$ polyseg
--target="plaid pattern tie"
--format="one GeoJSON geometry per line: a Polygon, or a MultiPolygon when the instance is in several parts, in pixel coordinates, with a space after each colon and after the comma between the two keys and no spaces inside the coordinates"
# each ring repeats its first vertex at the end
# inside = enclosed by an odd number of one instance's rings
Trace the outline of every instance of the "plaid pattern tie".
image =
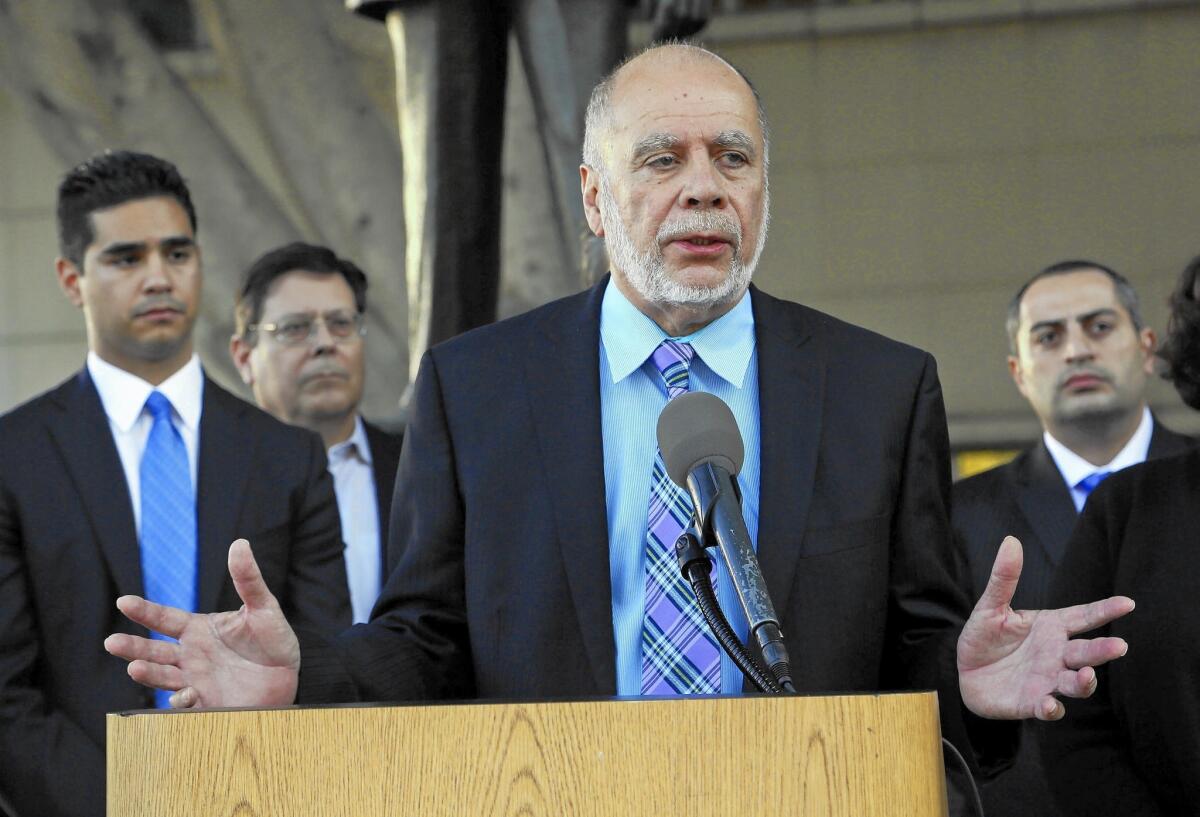
{"type": "MultiPolygon", "coordinates": [[[[146,401],[146,408],[154,419],[140,465],[141,530],[140,543],[145,597],[152,601],[190,611],[196,610],[197,550],[197,522],[190,466],[186,447],[171,418],[171,403],[161,392],[153,391],[146,401]]],[[[169,708],[170,691],[155,690],[156,707],[169,708]]],[[[174,640],[152,631],[151,638],[170,641],[174,640]]]]}
{"type": "MultiPolygon", "coordinates": [[[[713,694],[719,691],[720,673],[720,652],[703,619],[688,583],[683,579],[674,555],[674,543],[689,523],[693,509],[691,497],[668,477],[661,453],[656,453],[653,473],[645,551],[646,580],[642,646],[643,665],[641,695],[713,694]]],[[[665,340],[654,351],[652,358],[666,385],[669,400],[688,391],[689,365],[695,353],[689,344],[665,340]]]]}

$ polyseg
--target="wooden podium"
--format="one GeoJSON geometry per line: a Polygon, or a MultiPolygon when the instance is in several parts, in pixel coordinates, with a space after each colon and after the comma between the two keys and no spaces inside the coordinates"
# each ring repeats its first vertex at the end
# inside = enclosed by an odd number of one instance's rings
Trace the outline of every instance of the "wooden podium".
{"type": "Polygon", "coordinates": [[[809,697],[740,696],[685,699],[623,699],[537,703],[483,703],[127,713],[107,716],[107,801],[109,817],[327,817],[349,815],[612,817],[798,815],[946,815],[946,799],[935,693],[809,697]]]}

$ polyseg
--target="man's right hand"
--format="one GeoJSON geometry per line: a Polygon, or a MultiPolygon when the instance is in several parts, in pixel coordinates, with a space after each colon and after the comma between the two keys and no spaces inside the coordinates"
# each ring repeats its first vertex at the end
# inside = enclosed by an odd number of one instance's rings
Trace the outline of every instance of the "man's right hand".
{"type": "Polygon", "coordinates": [[[228,559],[229,572],[243,605],[237,612],[196,614],[150,602],[138,596],[121,596],[116,606],[131,620],[161,634],[178,639],[179,644],[126,634],[112,634],[103,642],[107,652],[130,661],[128,674],[143,685],[174,691],[170,701],[174,708],[289,705],[295,701],[300,663],[299,644],[278,603],[265,584],[247,541],[241,538],[232,543],[228,559]]]}

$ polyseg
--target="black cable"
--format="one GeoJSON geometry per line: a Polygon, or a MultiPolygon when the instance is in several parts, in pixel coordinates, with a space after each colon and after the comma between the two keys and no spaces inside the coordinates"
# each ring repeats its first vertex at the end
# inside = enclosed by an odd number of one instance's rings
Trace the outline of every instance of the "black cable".
{"type": "Polygon", "coordinates": [[[699,608],[714,637],[742,672],[759,691],[780,695],[784,691],[773,678],[763,672],[753,660],[745,647],[733,631],[717,602],[709,575],[713,564],[690,527],[675,541],[676,555],[684,577],[691,586],[699,608]]]}
{"type": "Polygon", "coordinates": [[[975,813],[981,817],[985,817],[985,814],[980,793],[967,763],[965,759],[959,751],[953,744],[943,737],[941,740],[944,748],[949,750],[949,754],[956,760],[970,786],[970,790],[973,800],[975,813]]]}

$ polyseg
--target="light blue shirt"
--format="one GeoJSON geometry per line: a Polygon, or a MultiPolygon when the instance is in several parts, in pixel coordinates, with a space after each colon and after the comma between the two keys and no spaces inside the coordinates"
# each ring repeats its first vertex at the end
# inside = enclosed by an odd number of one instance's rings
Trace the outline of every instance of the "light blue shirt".
{"type": "Polygon", "coordinates": [[[362,418],[357,416],[354,431],[348,439],[328,449],[328,468],[333,478],[344,543],[344,557],[354,624],[366,622],[380,591],[382,575],[381,543],[378,504],[372,457],[362,418]]]}
{"type": "MultiPolygon", "coordinates": [[[[609,548],[618,695],[640,695],[642,668],[641,637],[644,613],[644,542],[647,526],[653,464],[657,452],[656,429],[657,418],[667,401],[665,385],[649,355],[669,335],[628,301],[613,283],[604,292],[600,320],[600,386],[609,548]]],[[[730,405],[745,443],[745,460],[738,478],[749,537],[757,544],[760,465],[758,377],[753,310],[747,293],[731,311],[694,334],[674,340],[690,343],[696,351],[689,373],[689,390],[712,393],[730,405]]],[[[716,559],[718,600],[735,631],[744,641],[748,628],[727,572],[718,555],[716,559]]],[[[721,692],[741,692],[742,675],[730,658],[722,655],[721,692]]]]}

